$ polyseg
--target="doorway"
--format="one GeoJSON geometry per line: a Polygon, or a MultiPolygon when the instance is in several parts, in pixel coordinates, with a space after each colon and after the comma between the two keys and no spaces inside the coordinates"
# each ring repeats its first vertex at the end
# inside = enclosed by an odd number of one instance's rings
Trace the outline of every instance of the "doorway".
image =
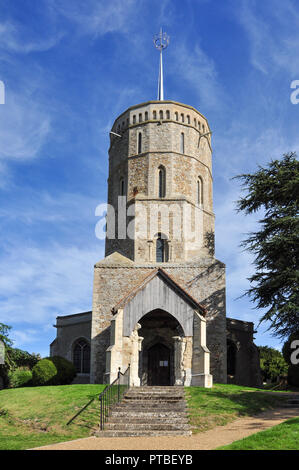
{"type": "Polygon", "coordinates": [[[170,385],[170,349],[161,343],[157,343],[148,350],[148,385],[153,386],[159,385],[164,386],[170,385]]]}

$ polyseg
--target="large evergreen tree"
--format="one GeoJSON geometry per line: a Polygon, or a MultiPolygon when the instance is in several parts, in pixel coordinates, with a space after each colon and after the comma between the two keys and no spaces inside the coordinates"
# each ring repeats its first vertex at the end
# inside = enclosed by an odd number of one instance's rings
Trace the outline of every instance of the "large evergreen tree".
{"type": "Polygon", "coordinates": [[[260,166],[254,174],[243,174],[236,177],[241,180],[246,195],[237,201],[237,210],[249,214],[263,209],[263,216],[259,221],[260,227],[259,231],[248,234],[248,238],[243,241],[242,245],[255,256],[254,263],[256,270],[255,274],[249,278],[251,285],[246,293],[258,307],[267,311],[261,316],[261,321],[270,321],[270,327],[275,335],[285,338],[299,329],[299,222],[298,213],[299,191],[299,163],[294,152],[286,155],[280,160],[273,160],[264,168],[260,166]]]}

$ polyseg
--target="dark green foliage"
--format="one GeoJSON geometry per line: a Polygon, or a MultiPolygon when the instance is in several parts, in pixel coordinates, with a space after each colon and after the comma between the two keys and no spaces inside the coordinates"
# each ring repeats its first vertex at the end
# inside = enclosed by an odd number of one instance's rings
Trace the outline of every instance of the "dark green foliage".
{"type": "Polygon", "coordinates": [[[11,326],[6,325],[0,322],[0,340],[2,340],[5,346],[12,346],[12,340],[9,339],[8,335],[9,331],[11,328],[11,326]]]}
{"type": "Polygon", "coordinates": [[[288,384],[292,386],[299,387],[299,364],[295,365],[290,365],[288,371],[288,384]]]}
{"type": "Polygon", "coordinates": [[[9,384],[10,388],[16,388],[21,387],[28,386],[32,385],[32,374],[31,370],[21,367],[9,373],[9,384]]]}
{"type": "Polygon", "coordinates": [[[33,354],[31,354],[26,351],[21,350],[17,348],[8,348],[7,352],[9,356],[10,360],[13,365],[13,367],[26,367],[30,369],[32,369],[36,363],[40,360],[40,358],[39,354],[31,353],[33,354]]]}
{"type": "Polygon", "coordinates": [[[52,357],[46,358],[53,362],[57,370],[57,374],[56,375],[53,379],[53,384],[58,385],[66,385],[71,384],[76,375],[76,370],[74,364],[62,357],[58,356],[54,356],[52,357]]]}
{"type": "Polygon", "coordinates": [[[33,367],[32,374],[33,385],[67,385],[71,383],[76,375],[76,371],[74,365],[69,361],[59,356],[55,356],[53,357],[48,357],[41,360],[33,367]]]}
{"type": "Polygon", "coordinates": [[[246,293],[258,307],[266,310],[260,321],[270,321],[270,327],[275,335],[285,338],[299,329],[299,220],[298,213],[299,191],[299,163],[294,152],[283,156],[281,160],[271,161],[266,168],[260,167],[256,173],[239,175],[235,177],[242,180],[246,196],[237,201],[237,209],[247,214],[263,209],[263,217],[259,220],[260,230],[251,234],[241,245],[254,254],[255,258],[254,263],[257,272],[250,278],[251,286],[246,293]]]}
{"type": "Polygon", "coordinates": [[[281,352],[273,348],[265,346],[259,346],[260,361],[260,365],[263,378],[263,381],[267,381],[270,380],[274,382],[278,381],[279,377],[287,375],[288,365],[285,360],[281,352]]]}
{"type": "Polygon", "coordinates": [[[52,382],[57,374],[57,369],[53,362],[46,358],[41,360],[33,367],[32,372],[32,381],[34,386],[48,385],[52,384],[52,382]]]}

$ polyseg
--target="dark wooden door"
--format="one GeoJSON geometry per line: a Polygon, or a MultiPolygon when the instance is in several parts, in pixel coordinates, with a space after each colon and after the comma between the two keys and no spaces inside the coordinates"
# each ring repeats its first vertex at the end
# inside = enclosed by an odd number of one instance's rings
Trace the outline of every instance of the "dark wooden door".
{"type": "Polygon", "coordinates": [[[159,343],[151,347],[148,352],[148,384],[153,386],[158,385],[170,385],[170,350],[164,345],[159,343]]]}

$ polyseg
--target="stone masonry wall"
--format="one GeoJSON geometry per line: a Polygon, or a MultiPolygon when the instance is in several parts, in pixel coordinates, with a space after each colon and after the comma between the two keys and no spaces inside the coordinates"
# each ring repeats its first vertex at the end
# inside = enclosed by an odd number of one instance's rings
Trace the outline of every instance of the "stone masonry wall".
{"type": "MultiPolygon", "coordinates": [[[[211,352],[211,373],[214,377],[215,382],[226,382],[226,331],[225,296],[225,266],[217,260],[212,259],[193,264],[178,264],[164,263],[158,264],[198,301],[207,307],[207,345],[211,352]]],[[[152,264],[106,264],[100,262],[95,265],[91,343],[91,383],[102,383],[105,369],[105,352],[110,343],[110,324],[112,316],[111,310],[124,296],[144,279],[158,265],[152,264]]]]}

